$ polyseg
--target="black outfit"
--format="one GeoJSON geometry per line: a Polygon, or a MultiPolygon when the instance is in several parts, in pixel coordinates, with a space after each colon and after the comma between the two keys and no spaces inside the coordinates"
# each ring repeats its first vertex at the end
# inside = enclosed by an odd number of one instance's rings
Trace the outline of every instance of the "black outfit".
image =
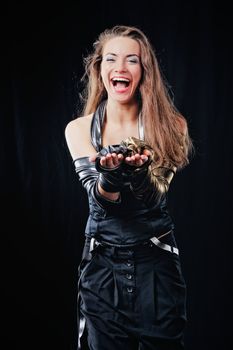
{"type": "MultiPolygon", "coordinates": [[[[136,198],[127,183],[122,191],[119,201],[113,202],[102,197],[96,189],[99,174],[93,164],[89,162],[87,156],[74,161],[76,171],[88,193],[90,212],[85,232],[86,238],[82,261],[80,265],[79,292],[79,300],[81,320],[85,320],[88,336],[88,342],[90,350],[117,350],[121,349],[130,350],[177,350],[183,349],[183,333],[186,322],[186,286],[182,273],[174,235],[174,225],[167,209],[167,200],[166,195],[149,205],[136,198]]],[[[105,102],[101,102],[93,116],[91,127],[91,134],[92,142],[97,152],[101,151],[101,127],[103,123],[105,102]]]]}

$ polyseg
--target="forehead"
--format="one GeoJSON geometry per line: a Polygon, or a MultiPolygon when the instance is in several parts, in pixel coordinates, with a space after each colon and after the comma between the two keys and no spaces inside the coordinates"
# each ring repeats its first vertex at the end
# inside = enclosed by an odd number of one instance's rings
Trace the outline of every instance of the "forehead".
{"type": "Polygon", "coordinates": [[[135,40],[131,38],[127,37],[116,37],[108,40],[105,44],[103,48],[103,55],[110,53],[115,53],[113,54],[119,55],[123,54],[125,55],[134,54],[139,56],[140,54],[140,47],[139,43],[135,40]]]}

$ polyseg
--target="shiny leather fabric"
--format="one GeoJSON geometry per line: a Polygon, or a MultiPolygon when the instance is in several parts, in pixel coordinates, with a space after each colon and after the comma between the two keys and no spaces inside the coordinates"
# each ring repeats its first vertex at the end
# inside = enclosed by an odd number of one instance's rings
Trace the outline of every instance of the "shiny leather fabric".
{"type": "MultiPolygon", "coordinates": [[[[94,236],[98,239],[117,244],[133,244],[145,241],[153,236],[158,236],[174,228],[173,222],[167,208],[167,198],[166,193],[160,200],[153,203],[149,207],[141,200],[135,197],[127,182],[121,191],[119,200],[115,202],[103,198],[98,192],[96,184],[98,180],[99,174],[96,169],[94,163],[90,163],[88,157],[84,157],[74,160],[75,168],[83,185],[87,191],[89,202],[89,215],[85,232],[87,236],[94,236]]],[[[101,149],[102,138],[101,133],[102,124],[104,119],[103,115],[105,108],[105,104],[103,101],[94,113],[91,125],[91,131],[92,143],[98,153],[101,149]]]]}
{"type": "MultiPolygon", "coordinates": [[[[149,205],[135,195],[130,182],[125,181],[120,192],[120,197],[118,201],[107,200],[98,193],[97,185],[100,174],[96,168],[95,163],[90,163],[88,156],[74,160],[75,169],[88,195],[89,203],[89,216],[85,231],[86,237],[83,255],[79,270],[78,297],[78,349],[80,349],[83,329],[86,323],[89,348],[93,350],[116,350],[120,349],[139,350],[183,350],[183,332],[186,322],[186,286],[181,272],[179,256],[174,253],[174,249],[169,251],[166,247],[176,247],[175,238],[173,232],[174,225],[167,208],[167,197],[166,192],[158,199],[153,199],[149,205]],[[152,237],[160,237],[159,245],[153,244],[152,237]],[[98,241],[96,245],[92,243],[98,241]]],[[[105,101],[97,109],[93,116],[91,127],[92,142],[97,152],[102,150],[102,124],[104,119],[105,101]]],[[[167,181],[172,180],[168,173],[167,181]]]]}
{"type": "Polygon", "coordinates": [[[124,179],[122,175],[122,163],[121,163],[117,166],[113,168],[110,168],[102,167],[100,161],[102,156],[106,156],[109,153],[121,154],[125,157],[127,150],[127,148],[120,145],[109,145],[109,146],[102,148],[100,152],[99,151],[95,161],[95,166],[97,170],[100,174],[99,176],[99,180],[98,180],[101,187],[103,189],[107,192],[120,192],[124,186],[124,179]]]}
{"type": "Polygon", "coordinates": [[[93,146],[97,151],[97,152],[101,151],[102,147],[102,127],[104,120],[105,114],[106,102],[105,100],[101,102],[93,116],[91,126],[91,141],[93,146]]]}
{"type": "Polygon", "coordinates": [[[130,187],[136,198],[140,199],[149,206],[153,205],[153,203],[160,202],[161,200],[166,194],[168,192],[171,181],[177,169],[164,167],[154,168],[150,166],[145,173],[134,177],[131,182],[130,187]]]}
{"type": "Polygon", "coordinates": [[[97,171],[95,167],[95,164],[90,162],[88,157],[82,157],[75,160],[74,159],[75,170],[79,177],[79,179],[82,183],[83,186],[86,190],[88,194],[89,204],[90,208],[94,208],[93,204],[94,202],[96,209],[97,207],[97,212],[102,213],[105,207],[108,207],[110,210],[112,205],[113,207],[118,204],[118,201],[113,201],[105,199],[104,197],[99,194],[97,187],[97,182],[99,177],[99,173],[97,171]]]}

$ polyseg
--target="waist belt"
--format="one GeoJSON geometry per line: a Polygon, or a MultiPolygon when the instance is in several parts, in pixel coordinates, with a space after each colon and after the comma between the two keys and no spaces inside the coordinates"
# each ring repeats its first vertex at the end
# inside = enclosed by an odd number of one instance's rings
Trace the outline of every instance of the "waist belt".
{"type": "Polygon", "coordinates": [[[179,249],[163,242],[159,239],[171,233],[173,231],[171,230],[167,232],[163,234],[158,237],[154,236],[149,239],[146,241],[140,243],[132,244],[122,244],[124,245],[113,244],[109,242],[103,241],[99,241],[95,238],[93,236],[90,240],[90,252],[94,251],[95,248],[99,246],[106,247],[113,247],[121,249],[140,249],[141,246],[144,246],[152,243],[161,249],[168,251],[177,255],[179,255],[179,249]]]}

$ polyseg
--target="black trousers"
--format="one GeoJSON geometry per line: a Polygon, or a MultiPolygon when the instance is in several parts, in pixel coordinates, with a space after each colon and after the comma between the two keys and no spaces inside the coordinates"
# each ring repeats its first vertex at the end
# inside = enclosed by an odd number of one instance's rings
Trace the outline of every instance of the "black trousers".
{"type": "Polygon", "coordinates": [[[87,241],[84,248],[84,254],[80,271],[81,272],[79,289],[80,295],[80,311],[85,319],[89,350],[117,350],[121,349],[128,350],[183,350],[183,335],[186,322],[186,285],[181,270],[179,255],[163,250],[152,244],[128,249],[98,246],[93,252],[91,258],[89,251],[89,242],[87,241]]]}

